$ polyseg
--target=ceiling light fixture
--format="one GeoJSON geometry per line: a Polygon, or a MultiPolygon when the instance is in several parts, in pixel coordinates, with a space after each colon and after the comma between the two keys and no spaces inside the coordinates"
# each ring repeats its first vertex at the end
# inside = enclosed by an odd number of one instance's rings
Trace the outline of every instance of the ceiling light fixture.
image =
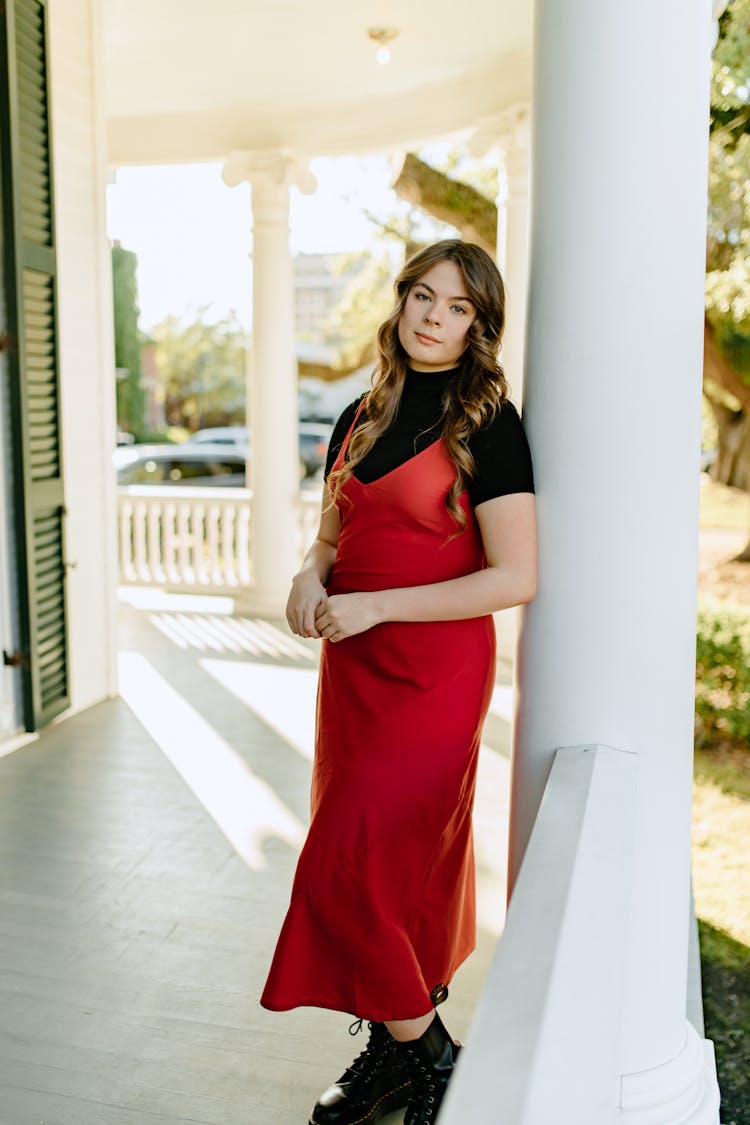
{"type": "Polygon", "coordinates": [[[367,32],[368,36],[378,44],[376,52],[376,59],[379,64],[384,65],[388,63],[391,58],[391,53],[388,44],[397,38],[399,32],[397,28],[377,27],[370,27],[367,32]]]}

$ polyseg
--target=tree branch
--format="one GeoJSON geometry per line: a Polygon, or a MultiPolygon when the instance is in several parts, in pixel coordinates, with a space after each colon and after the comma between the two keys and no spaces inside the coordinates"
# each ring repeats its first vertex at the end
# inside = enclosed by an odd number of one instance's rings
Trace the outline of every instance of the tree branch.
{"type": "Polygon", "coordinates": [[[704,352],[703,375],[704,379],[709,378],[736,398],[740,403],[744,411],[750,413],[750,387],[741,378],[718,347],[713,328],[706,318],[704,324],[704,352]]]}
{"type": "Polygon", "coordinates": [[[455,226],[465,240],[477,243],[494,257],[496,250],[497,228],[497,207],[474,188],[451,178],[422,161],[414,154],[408,153],[393,187],[399,197],[419,207],[440,221],[455,226]]]}

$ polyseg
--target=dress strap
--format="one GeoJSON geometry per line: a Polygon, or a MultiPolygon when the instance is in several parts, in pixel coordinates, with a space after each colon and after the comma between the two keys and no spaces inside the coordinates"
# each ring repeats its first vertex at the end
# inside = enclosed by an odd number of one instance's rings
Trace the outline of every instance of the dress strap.
{"type": "Polygon", "coordinates": [[[338,470],[342,466],[345,459],[351,437],[356,426],[358,420],[366,405],[368,395],[365,394],[356,411],[353,420],[345,436],[335,460],[331,471],[338,470]]]}

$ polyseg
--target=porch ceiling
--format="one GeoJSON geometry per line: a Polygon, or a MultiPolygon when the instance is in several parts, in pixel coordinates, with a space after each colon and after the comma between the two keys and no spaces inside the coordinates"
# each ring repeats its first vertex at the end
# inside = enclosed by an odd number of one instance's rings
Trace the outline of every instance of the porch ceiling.
{"type": "Polygon", "coordinates": [[[427,5],[386,0],[329,0],[323,5],[304,0],[216,0],[211,6],[190,0],[104,0],[104,69],[109,159],[114,165],[220,159],[233,151],[285,147],[307,156],[370,151],[418,143],[476,124],[479,118],[530,96],[532,3],[515,0],[473,0],[470,8],[450,0],[433,0],[427,5]],[[390,65],[378,65],[367,29],[373,25],[399,28],[390,65]]]}

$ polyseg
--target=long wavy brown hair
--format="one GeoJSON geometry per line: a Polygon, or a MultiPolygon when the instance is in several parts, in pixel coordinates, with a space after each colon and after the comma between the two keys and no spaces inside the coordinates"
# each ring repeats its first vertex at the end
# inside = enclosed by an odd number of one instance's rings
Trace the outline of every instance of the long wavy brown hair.
{"type": "Polygon", "coordinates": [[[398,338],[398,324],[411,288],[433,266],[445,260],[455,263],[461,271],[475,314],[467,334],[467,346],[444,393],[440,429],[446,450],[456,469],[456,477],[447,495],[446,505],[462,531],[467,522],[458,498],[474,475],[475,463],[467,443],[470,436],[493,417],[508,397],[508,385],[497,356],[505,323],[505,293],[502,278],[491,256],[477,245],[457,240],[443,240],[423,249],[406,262],[395,282],[396,303],[392,312],[379,328],[377,336],[378,361],[372,377],[372,389],[366,396],[366,419],[352,434],[344,464],[328,478],[334,503],[356,467],[393,423],[399,408],[407,373],[408,357],[398,338]]]}

